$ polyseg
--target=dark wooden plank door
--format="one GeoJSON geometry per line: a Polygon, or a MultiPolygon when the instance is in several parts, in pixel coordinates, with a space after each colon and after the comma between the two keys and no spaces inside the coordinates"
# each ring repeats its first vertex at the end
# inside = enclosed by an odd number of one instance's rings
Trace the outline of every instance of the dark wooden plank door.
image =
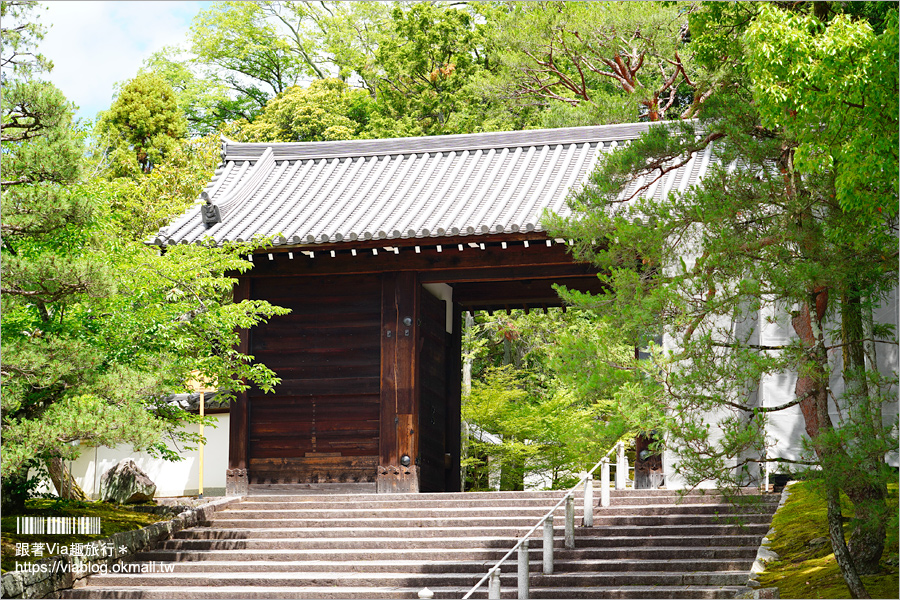
{"type": "Polygon", "coordinates": [[[420,301],[419,317],[421,321],[418,340],[419,398],[419,454],[420,492],[445,492],[447,466],[445,457],[448,448],[447,431],[447,337],[445,330],[446,314],[446,303],[423,289],[419,293],[420,301]]]}
{"type": "Polygon", "coordinates": [[[374,481],[378,462],[379,436],[380,328],[381,296],[379,279],[375,276],[336,276],[309,278],[257,278],[252,281],[254,295],[291,309],[291,314],[278,317],[254,328],[249,352],[283,379],[272,394],[254,388],[249,391],[248,438],[248,464],[251,483],[343,482],[374,481]]]}

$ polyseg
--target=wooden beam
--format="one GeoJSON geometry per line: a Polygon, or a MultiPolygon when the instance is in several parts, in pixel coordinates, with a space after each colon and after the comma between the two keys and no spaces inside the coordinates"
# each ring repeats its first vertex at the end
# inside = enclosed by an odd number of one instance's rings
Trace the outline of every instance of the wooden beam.
{"type": "Polygon", "coordinates": [[[458,268],[436,269],[420,273],[420,280],[424,283],[447,283],[451,284],[469,282],[494,282],[541,279],[554,280],[569,277],[596,276],[597,271],[587,264],[569,262],[556,264],[509,265],[472,268],[458,268]]]}
{"type": "Polygon", "coordinates": [[[380,398],[380,456],[377,479],[377,491],[381,493],[418,492],[418,474],[415,462],[418,452],[418,393],[416,344],[418,321],[418,296],[420,287],[414,272],[385,273],[382,277],[381,385],[380,398]],[[410,465],[403,465],[401,459],[404,455],[410,458],[410,465]]]}
{"type": "Polygon", "coordinates": [[[604,289],[602,282],[593,274],[577,277],[560,277],[552,279],[540,279],[494,282],[463,282],[454,284],[454,299],[470,310],[483,305],[496,306],[530,304],[537,307],[546,304],[550,306],[560,305],[560,298],[551,285],[558,284],[580,291],[599,293],[604,289]]]}
{"type": "Polygon", "coordinates": [[[544,244],[548,237],[545,232],[532,231],[532,232],[478,234],[421,238],[377,239],[308,244],[270,246],[256,252],[262,254],[267,253],[284,254],[290,252],[309,251],[322,252],[327,251],[346,252],[352,249],[360,250],[379,249],[389,246],[399,248],[403,251],[410,250],[415,251],[416,246],[422,250],[433,247],[439,244],[447,247],[461,244],[468,245],[470,242],[501,245],[505,243],[510,246],[528,241],[544,244]]]}
{"type": "MultiPolygon", "coordinates": [[[[533,244],[527,248],[522,245],[510,246],[504,250],[498,243],[481,250],[466,249],[462,252],[438,252],[435,247],[421,249],[420,254],[409,248],[397,254],[390,252],[380,252],[376,255],[360,251],[356,257],[347,252],[340,254],[333,258],[316,253],[316,259],[290,260],[285,257],[274,260],[257,260],[251,270],[237,277],[284,277],[397,272],[412,271],[419,272],[431,282],[461,281],[476,276],[474,272],[483,269],[497,272],[496,277],[502,277],[501,271],[508,268],[527,269],[534,267],[581,267],[582,271],[592,269],[589,265],[574,262],[565,245],[553,244],[550,248],[543,244],[533,244]],[[433,274],[444,271],[449,273],[442,275],[433,274]]],[[[520,273],[507,279],[528,278],[527,274],[520,273]]]]}

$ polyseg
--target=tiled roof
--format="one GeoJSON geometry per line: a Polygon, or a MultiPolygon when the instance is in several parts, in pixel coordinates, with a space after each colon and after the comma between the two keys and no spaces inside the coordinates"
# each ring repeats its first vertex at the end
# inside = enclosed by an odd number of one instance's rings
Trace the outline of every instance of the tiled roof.
{"type": "MultiPolygon", "coordinates": [[[[193,207],[157,235],[152,244],[197,243],[209,236],[217,242],[246,241],[255,236],[273,236],[276,245],[303,245],[377,239],[389,240],[438,238],[452,236],[542,231],[541,217],[545,209],[567,215],[566,197],[585,182],[600,154],[639,136],[649,127],[647,123],[605,126],[392,139],[264,144],[245,144],[223,140],[223,163],[204,190],[219,209],[221,222],[208,226],[203,224],[199,206],[193,207]]],[[[695,181],[705,170],[710,156],[706,153],[668,174],[645,192],[657,196],[695,181]]]]}

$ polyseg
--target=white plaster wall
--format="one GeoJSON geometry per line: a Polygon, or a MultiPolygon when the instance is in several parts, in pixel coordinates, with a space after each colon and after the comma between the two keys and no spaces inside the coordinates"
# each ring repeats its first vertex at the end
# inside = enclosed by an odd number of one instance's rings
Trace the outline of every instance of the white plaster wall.
{"type": "MultiPolygon", "coordinates": [[[[767,436],[771,445],[770,456],[798,460],[802,459],[801,452],[806,429],[799,405],[787,409],[769,414],[767,436]]],[[[787,343],[795,337],[786,311],[770,307],[760,317],[761,343],[767,345],[779,345],[787,343]]],[[[783,373],[765,376],[760,384],[761,406],[771,407],[786,403],[794,399],[794,388],[797,377],[796,373],[783,373]]],[[[897,345],[880,343],[875,346],[879,371],[886,375],[893,375],[899,370],[897,345]]],[[[833,372],[829,382],[834,397],[840,398],[844,391],[844,382],[842,377],[843,357],[840,347],[829,350],[829,363],[833,372]]],[[[896,288],[874,314],[876,322],[898,326],[898,296],[896,288]]],[[[897,426],[898,412],[897,399],[883,406],[883,417],[885,425],[897,426]]],[[[832,399],[829,405],[829,412],[836,427],[841,424],[842,412],[832,399]]],[[[886,456],[889,465],[898,466],[897,451],[886,456]]],[[[837,324],[831,323],[825,329],[835,328],[837,324]]],[[[840,341],[832,340],[835,345],[840,341]]]]}
{"type": "MultiPolygon", "coordinates": [[[[802,461],[803,440],[805,436],[805,423],[798,405],[768,414],[766,434],[769,445],[769,456],[802,461]]],[[[755,320],[758,333],[754,335],[760,345],[777,346],[789,343],[795,336],[790,321],[788,308],[768,304],[763,306],[755,320]]],[[[760,380],[758,389],[750,394],[751,405],[755,397],[761,407],[774,407],[790,402],[795,398],[794,389],[797,377],[796,373],[785,372],[766,375],[760,380]]],[[[900,356],[897,345],[881,343],[876,345],[878,368],[884,375],[895,375],[900,368],[900,356]]],[[[900,309],[898,303],[898,292],[896,288],[874,314],[876,322],[898,326],[900,309]]],[[[839,398],[845,389],[842,374],[842,353],[840,348],[834,348],[829,353],[829,361],[832,371],[830,383],[834,396],[839,398]]],[[[675,449],[667,448],[663,456],[667,487],[678,489],[685,487],[685,482],[672,472],[679,459],[675,449]]],[[[894,401],[883,406],[884,425],[898,427],[898,403],[895,397],[894,401]]],[[[838,427],[841,421],[841,411],[833,400],[828,407],[833,421],[838,427]]],[[[888,464],[898,467],[898,452],[894,451],[886,456],[888,464]]],[[[663,342],[664,349],[672,349],[676,346],[670,336],[665,336],[663,342]]],[[[711,414],[708,421],[713,423],[726,413],[711,414]]],[[[833,322],[826,329],[836,328],[833,322]]],[[[713,483],[703,484],[711,488],[713,483]]]]}
{"type": "MultiPolygon", "coordinates": [[[[184,457],[182,461],[172,462],[152,457],[144,452],[136,452],[128,445],[120,445],[114,448],[100,447],[83,447],[80,457],[72,463],[72,471],[77,483],[89,497],[98,498],[101,475],[121,460],[127,458],[133,458],[138,467],[142,469],[157,486],[156,497],[188,496],[197,494],[199,483],[199,452],[195,450],[186,452],[168,440],[167,445],[184,457]]],[[[204,496],[224,495],[229,443],[229,414],[212,414],[216,427],[204,426],[204,432],[207,442],[204,448],[204,496]]],[[[191,425],[189,430],[197,432],[199,425],[191,425]]]]}

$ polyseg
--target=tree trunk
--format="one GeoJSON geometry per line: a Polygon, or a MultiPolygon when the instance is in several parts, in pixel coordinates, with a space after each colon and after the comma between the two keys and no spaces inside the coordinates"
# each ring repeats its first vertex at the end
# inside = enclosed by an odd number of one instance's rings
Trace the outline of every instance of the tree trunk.
{"type": "Polygon", "coordinates": [[[50,478],[55,487],[60,498],[71,499],[82,501],[90,501],[85,493],[75,481],[70,472],[69,472],[61,458],[55,457],[47,462],[47,467],[50,478]]]}
{"type": "Polygon", "coordinates": [[[847,584],[853,598],[871,598],[864,586],[855,567],[854,562],[844,539],[838,487],[826,482],[827,515],[829,535],[837,564],[847,584]]]}
{"type": "Polygon", "coordinates": [[[834,428],[828,412],[828,397],[827,354],[825,350],[822,326],[828,299],[826,290],[815,290],[811,295],[811,301],[803,305],[797,315],[792,318],[792,326],[806,349],[809,360],[806,366],[805,375],[798,377],[795,389],[796,396],[804,398],[799,404],[805,421],[805,426],[821,465],[826,484],[843,490],[854,505],[856,519],[849,546],[854,572],[845,571],[843,565],[839,565],[849,586],[857,575],[876,572],[884,548],[885,538],[884,522],[879,517],[884,507],[885,497],[860,469],[852,463],[844,448],[828,439],[834,428]]]}
{"type": "MultiPolygon", "coordinates": [[[[856,294],[842,296],[841,311],[841,327],[843,348],[845,392],[853,396],[849,418],[862,435],[876,439],[882,426],[880,398],[872,398],[873,389],[868,385],[866,373],[866,347],[863,341],[866,337],[866,319],[863,314],[864,308],[861,296],[856,294]]],[[[878,572],[886,533],[884,521],[885,499],[887,495],[886,485],[880,485],[876,482],[859,490],[853,499],[856,510],[849,544],[850,552],[860,574],[873,574],[878,572]]],[[[863,457],[862,467],[865,471],[876,474],[883,466],[884,454],[867,452],[863,457]]],[[[869,368],[876,369],[877,365],[872,355],[869,368]]],[[[866,316],[871,317],[871,310],[866,316]]]]}

